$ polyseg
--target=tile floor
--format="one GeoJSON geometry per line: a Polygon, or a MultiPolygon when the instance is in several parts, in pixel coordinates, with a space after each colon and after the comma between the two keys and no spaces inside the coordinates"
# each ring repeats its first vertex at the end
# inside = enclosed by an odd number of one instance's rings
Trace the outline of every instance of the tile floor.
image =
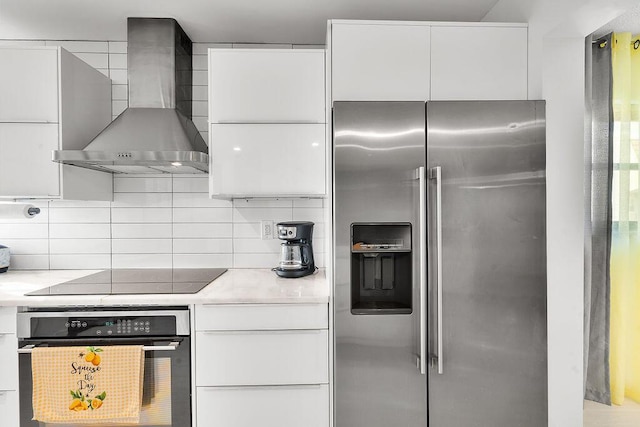
{"type": "Polygon", "coordinates": [[[640,404],[627,399],[623,406],[609,406],[589,401],[585,401],[584,412],[584,427],[636,427],[640,426],[640,404]]]}

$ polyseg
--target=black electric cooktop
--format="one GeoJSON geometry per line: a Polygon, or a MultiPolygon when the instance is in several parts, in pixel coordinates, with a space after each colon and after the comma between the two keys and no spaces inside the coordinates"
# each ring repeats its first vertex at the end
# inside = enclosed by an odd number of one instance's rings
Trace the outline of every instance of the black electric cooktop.
{"type": "Polygon", "coordinates": [[[118,269],[106,270],[25,294],[31,296],[54,295],[89,295],[140,294],[195,294],[228,270],[222,268],[201,269],[118,269]]]}

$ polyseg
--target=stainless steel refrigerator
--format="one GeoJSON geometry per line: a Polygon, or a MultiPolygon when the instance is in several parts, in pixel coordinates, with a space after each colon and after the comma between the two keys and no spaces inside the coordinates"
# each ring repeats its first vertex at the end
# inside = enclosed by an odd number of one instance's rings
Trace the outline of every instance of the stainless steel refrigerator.
{"type": "Polygon", "coordinates": [[[546,264],[545,217],[545,103],[540,101],[344,102],[333,103],[334,185],[334,244],[335,427],[542,427],[547,425],[546,264]]]}

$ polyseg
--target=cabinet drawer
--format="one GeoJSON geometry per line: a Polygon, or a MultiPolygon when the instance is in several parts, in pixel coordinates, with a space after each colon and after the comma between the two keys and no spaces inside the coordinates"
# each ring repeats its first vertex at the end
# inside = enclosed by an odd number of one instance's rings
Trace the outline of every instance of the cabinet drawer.
{"type": "Polygon", "coordinates": [[[245,427],[329,427],[329,394],[328,385],[316,386],[292,386],[225,388],[197,388],[197,416],[198,426],[245,427]]]}
{"type": "Polygon", "coordinates": [[[212,195],[233,196],[300,196],[325,195],[325,124],[212,124],[210,130],[210,187],[212,195]]]}
{"type": "Polygon", "coordinates": [[[270,305],[260,304],[250,305],[244,304],[242,305],[197,305],[195,309],[195,327],[197,331],[254,330],[297,329],[328,329],[328,304],[288,304],[270,305]]]}
{"type": "Polygon", "coordinates": [[[18,395],[18,391],[0,390],[0,413],[2,416],[2,420],[1,425],[9,427],[15,427],[19,426],[19,416],[18,395]]]}
{"type": "Polygon", "coordinates": [[[18,357],[17,350],[18,346],[16,334],[0,332],[0,366],[3,369],[4,375],[0,375],[0,390],[17,390],[18,380],[18,357]]]}
{"type": "Polygon", "coordinates": [[[324,49],[311,50],[239,49],[223,49],[210,51],[209,81],[210,123],[237,122],[249,123],[272,122],[285,123],[296,122],[325,123],[324,64],[324,49]]]}
{"type": "Polygon", "coordinates": [[[300,330],[298,331],[257,331],[235,332],[196,332],[196,386],[259,385],[292,384],[319,384],[328,382],[328,330],[300,330]]]}

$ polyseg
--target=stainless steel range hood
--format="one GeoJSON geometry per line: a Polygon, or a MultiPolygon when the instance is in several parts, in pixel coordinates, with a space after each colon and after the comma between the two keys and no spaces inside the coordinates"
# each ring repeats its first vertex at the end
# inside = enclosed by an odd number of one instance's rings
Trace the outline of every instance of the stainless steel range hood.
{"type": "Polygon", "coordinates": [[[208,147],[191,120],[192,82],[192,42],[174,19],[156,18],[128,18],[128,73],[129,107],[121,114],[82,150],[57,150],[53,152],[53,161],[96,170],[117,173],[174,173],[191,174],[208,172],[208,147]]]}

